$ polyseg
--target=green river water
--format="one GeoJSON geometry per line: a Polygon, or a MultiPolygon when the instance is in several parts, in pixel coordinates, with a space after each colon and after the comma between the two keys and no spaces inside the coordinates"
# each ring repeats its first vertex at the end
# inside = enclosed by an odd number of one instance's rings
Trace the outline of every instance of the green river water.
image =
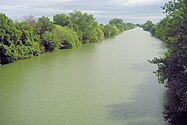
{"type": "Polygon", "coordinates": [[[156,68],[156,66],[148,63],[147,60],[160,56],[165,48],[161,41],[151,36],[150,33],[146,32],[139,28],[128,31],[126,31],[115,38],[106,40],[98,44],[91,44],[83,45],[82,47],[73,49],[44,54],[40,56],[6,65],[0,66],[0,125],[166,125],[162,116],[164,100],[164,87],[158,84],[156,76],[152,73],[156,68]]]}

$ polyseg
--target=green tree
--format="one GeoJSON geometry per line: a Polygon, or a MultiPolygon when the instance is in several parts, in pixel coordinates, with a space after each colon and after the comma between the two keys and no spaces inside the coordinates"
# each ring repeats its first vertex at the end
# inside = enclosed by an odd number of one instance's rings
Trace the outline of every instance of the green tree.
{"type": "Polygon", "coordinates": [[[152,29],[151,27],[150,31],[153,36],[155,36],[157,28],[157,25],[153,24],[152,29]]]}
{"type": "Polygon", "coordinates": [[[39,18],[38,17],[37,26],[37,30],[40,35],[42,35],[47,31],[52,31],[54,29],[54,25],[53,24],[48,17],[43,16],[39,18]]]}
{"type": "Polygon", "coordinates": [[[120,33],[119,29],[115,26],[111,26],[111,32],[110,36],[113,37],[119,34],[120,33]]]}
{"type": "Polygon", "coordinates": [[[68,27],[71,28],[77,32],[79,36],[79,39],[85,43],[89,41],[88,39],[89,39],[86,32],[89,30],[91,30],[98,25],[93,16],[94,15],[90,15],[86,13],[82,13],[81,11],[75,10],[74,12],[69,14],[69,17],[70,23],[68,27]]]}
{"type": "Polygon", "coordinates": [[[123,19],[115,18],[114,18],[110,20],[109,23],[110,24],[112,25],[123,24],[123,19]]]}
{"type": "Polygon", "coordinates": [[[108,38],[113,37],[119,34],[120,32],[120,31],[117,27],[113,25],[107,24],[108,25],[104,26],[103,30],[105,38],[108,38]]]}
{"type": "MultiPolygon", "coordinates": [[[[39,36],[36,32],[36,30],[32,27],[23,22],[19,23],[16,23],[15,26],[18,31],[20,36],[17,36],[17,40],[15,41],[14,42],[15,45],[18,45],[15,43],[20,42],[19,44],[26,47],[28,50],[28,52],[24,52],[24,55],[28,55],[29,54],[34,55],[38,55],[42,50],[41,46],[40,45],[40,40],[39,36]]],[[[26,58],[28,57],[24,57],[22,58],[26,58]]]]}
{"type": "Polygon", "coordinates": [[[143,29],[146,31],[150,31],[153,25],[152,21],[148,20],[143,26],[143,29]]]}
{"type": "Polygon", "coordinates": [[[63,26],[68,26],[70,22],[69,21],[69,16],[68,16],[65,14],[55,14],[57,15],[53,16],[53,20],[54,24],[57,24],[63,26]]]}
{"type": "Polygon", "coordinates": [[[14,24],[12,20],[8,18],[5,14],[0,14],[0,28],[1,26],[0,33],[0,62],[1,64],[5,64],[10,63],[16,60],[20,60],[22,59],[29,58],[33,55],[38,55],[41,51],[40,45],[39,42],[39,36],[38,36],[33,28],[25,23],[16,23],[14,24]]]}
{"type": "Polygon", "coordinates": [[[0,14],[0,64],[10,63],[14,61],[29,58],[34,55],[36,56],[43,52],[49,52],[60,49],[78,47],[83,43],[94,42],[99,42],[106,38],[114,37],[125,29],[131,29],[133,25],[131,24],[125,24],[122,19],[115,18],[110,21],[108,25],[104,26],[103,24],[98,25],[98,24],[95,20],[94,16],[86,13],[82,13],[81,11],[75,10],[74,12],[67,14],[56,14],[53,18],[53,22],[51,22],[49,18],[44,16],[40,17],[37,21],[33,16],[26,17],[20,22],[15,23],[4,14],[0,14]]]}
{"type": "Polygon", "coordinates": [[[129,23],[125,24],[123,20],[124,19],[114,18],[110,20],[109,23],[111,25],[116,26],[116,28],[117,28],[119,33],[123,32],[124,30],[128,30],[136,27],[134,26],[136,25],[131,24],[133,23],[129,23]]]}
{"type": "Polygon", "coordinates": [[[58,35],[53,32],[45,32],[43,36],[42,44],[45,48],[46,53],[47,52],[51,52],[54,51],[54,50],[59,48],[60,44],[59,38],[56,36],[58,35]]]}
{"type": "Polygon", "coordinates": [[[87,39],[87,42],[101,42],[104,38],[104,34],[102,30],[101,30],[99,26],[95,26],[97,27],[94,27],[94,29],[90,28],[89,30],[88,28],[84,35],[86,38],[84,39],[87,39]]]}
{"type": "Polygon", "coordinates": [[[104,26],[103,30],[105,38],[110,38],[111,36],[111,25],[107,24],[108,25],[104,26]]]}
{"type": "Polygon", "coordinates": [[[66,27],[62,27],[58,25],[55,25],[55,30],[54,28],[51,32],[47,32],[43,35],[43,39],[41,44],[44,46],[46,52],[51,52],[55,50],[67,48],[71,48],[78,47],[82,44],[81,43],[78,38],[78,34],[74,31],[73,30],[66,27]]]}
{"type": "Polygon", "coordinates": [[[171,125],[186,125],[187,121],[187,67],[187,1],[183,0],[175,1],[177,0],[171,0],[163,7],[167,16],[164,20],[168,21],[166,27],[163,25],[159,25],[159,32],[161,28],[166,29],[169,25],[171,25],[172,29],[168,29],[161,33],[160,37],[162,38],[164,37],[168,38],[168,36],[171,36],[175,39],[172,39],[173,44],[169,48],[169,49],[164,55],[162,58],[156,58],[151,62],[158,65],[158,70],[155,72],[157,76],[160,83],[165,84],[168,89],[167,93],[168,95],[168,99],[165,112],[164,113],[164,117],[168,120],[171,125]],[[163,33],[165,35],[161,36],[163,33]],[[177,20],[174,22],[172,21],[177,20]],[[172,20],[171,22],[169,21],[172,20]]]}
{"type": "Polygon", "coordinates": [[[59,39],[61,36],[61,44],[60,48],[72,48],[81,46],[81,41],[79,40],[77,32],[76,32],[73,30],[67,27],[64,27],[56,26],[56,30],[55,31],[58,35],[59,39]]]}

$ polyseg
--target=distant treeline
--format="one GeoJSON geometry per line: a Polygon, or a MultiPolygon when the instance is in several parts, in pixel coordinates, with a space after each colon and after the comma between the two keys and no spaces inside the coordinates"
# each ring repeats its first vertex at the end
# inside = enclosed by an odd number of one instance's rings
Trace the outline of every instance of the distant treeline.
{"type": "Polygon", "coordinates": [[[68,14],[58,14],[53,16],[53,22],[47,17],[43,16],[37,19],[32,16],[22,18],[24,19],[20,22],[15,22],[7,17],[5,14],[0,13],[0,64],[7,64],[15,61],[24,59],[29,58],[33,56],[37,56],[42,53],[47,52],[51,52],[55,50],[63,49],[68,48],[78,47],[82,44],[93,42],[100,42],[106,38],[110,38],[115,36],[119,34],[125,30],[133,29],[135,25],[131,23],[124,23],[122,19],[115,18],[109,21],[109,24],[105,25],[97,23],[93,15],[91,15],[77,10],[73,12],[68,14]]]}
{"type": "Polygon", "coordinates": [[[187,1],[185,0],[172,0],[168,2],[162,7],[167,16],[157,24],[153,24],[151,21],[147,21],[143,26],[143,30],[150,31],[152,35],[163,40],[167,45],[168,47],[168,51],[160,58],[156,58],[151,61],[153,63],[157,64],[159,69],[155,72],[157,76],[160,83],[165,84],[168,89],[167,95],[168,99],[165,112],[164,113],[166,120],[168,120],[171,125],[186,125],[187,123],[187,1]]]}

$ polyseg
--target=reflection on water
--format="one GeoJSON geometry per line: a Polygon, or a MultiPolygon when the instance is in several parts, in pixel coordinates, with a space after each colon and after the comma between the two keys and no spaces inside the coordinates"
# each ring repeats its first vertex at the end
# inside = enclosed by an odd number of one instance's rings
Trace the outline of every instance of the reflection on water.
{"type": "Polygon", "coordinates": [[[109,113],[110,119],[119,120],[124,119],[135,118],[139,116],[135,116],[141,114],[141,111],[138,111],[140,110],[135,108],[137,107],[133,104],[135,103],[127,104],[123,103],[125,104],[115,104],[108,106],[107,106],[109,113]]]}
{"type": "Polygon", "coordinates": [[[161,86],[157,86],[156,78],[153,79],[149,77],[147,77],[147,79],[139,86],[137,86],[138,90],[136,95],[132,101],[125,103],[119,103],[108,105],[106,107],[106,111],[108,115],[108,119],[112,119],[116,121],[120,121],[126,124],[135,125],[157,125],[166,124],[162,117],[163,113],[159,111],[164,111],[164,107],[163,106],[159,107],[158,105],[163,105],[163,94],[165,91],[161,86]]]}
{"type": "Polygon", "coordinates": [[[155,70],[156,69],[156,65],[151,64],[147,61],[148,62],[144,62],[135,64],[132,65],[132,69],[135,70],[139,71],[140,72],[151,72],[155,70]]]}

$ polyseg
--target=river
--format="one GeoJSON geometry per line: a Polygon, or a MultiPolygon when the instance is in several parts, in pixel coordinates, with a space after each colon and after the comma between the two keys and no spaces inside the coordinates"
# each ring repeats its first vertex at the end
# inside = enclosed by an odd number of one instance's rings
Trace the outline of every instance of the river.
{"type": "Polygon", "coordinates": [[[0,125],[166,125],[166,124],[162,116],[164,99],[164,87],[158,84],[156,76],[152,73],[156,68],[156,66],[148,63],[147,60],[160,56],[165,48],[161,41],[151,36],[150,33],[146,32],[139,28],[135,28],[135,29],[124,32],[115,38],[106,40],[98,44],[88,44],[78,48],[49,53],[26,60],[18,61],[11,64],[0,66],[0,125]]]}

